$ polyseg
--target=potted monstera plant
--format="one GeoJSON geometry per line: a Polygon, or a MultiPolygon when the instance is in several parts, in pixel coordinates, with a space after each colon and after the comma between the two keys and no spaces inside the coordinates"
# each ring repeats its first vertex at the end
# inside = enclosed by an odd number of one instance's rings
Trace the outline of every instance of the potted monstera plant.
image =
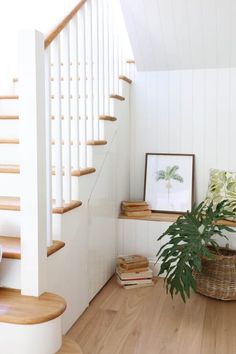
{"type": "Polygon", "coordinates": [[[197,206],[193,207],[192,211],[188,211],[177,219],[157,240],[160,240],[167,236],[168,240],[160,249],[157,255],[158,259],[162,261],[159,275],[163,274],[165,279],[166,291],[172,295],[180,294],[184,302],[190,296],[191,290],[200,292],[205,295],[224,300],[231,300],[236,299],[236,252],[225,248],[221,248],[215,238],[216,235],[227,239],[225,232],[233,232],[236,231],[220,221],[233,216],[233,213],[227,210],[227,201],[222,201],[218,205],[213,207],[212,203],[207,205],[203,202],[197,206]]]}

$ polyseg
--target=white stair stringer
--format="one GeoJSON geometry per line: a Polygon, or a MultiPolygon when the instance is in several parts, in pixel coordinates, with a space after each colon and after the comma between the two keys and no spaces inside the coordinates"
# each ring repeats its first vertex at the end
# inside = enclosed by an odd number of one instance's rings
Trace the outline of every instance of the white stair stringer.
{"type": "MultiPolygon", "coordinates": [[[[101,131],[102,129],[102,135],[99,139],[107,141],[107,144],[103,145],[97,145],[88,147],[92,154],[92,162],[93,166],[96,170],[96,172],[90,175],[83,176],[79,178],[79,190],[80,200],[82,200],[83,204],[87,202],[91,194],[97,179],[107,155],[110,153],[112,144],[115,136],[119,130],[122,123],[122,120],[129,119],[128,114],[124,114],[124,111],[127,111],[127,107],[129,107],[129,93],[130,85],[122,81],[121,85],[123,93],[127,97],[125,101],[119,101],[111,98],[112,110],[112,116],[114,115],[118,120],[114,122],[106,121],[100,121],[101,131]]],[[[78,182],[74,179],[74,185],[78,182]]]]}
{"type": "Polygon", "coordinates": [[[101,152],[97,156],[97,149],[94,158],[95,163],[97,160],[97,165],[98,170],[87,201],[89,224],[88,234],[89,236],[89,251],[88,255],[89,271],[89,302],[94,297],[114,273],[114,268],[116,255],[117,219],[121,200],[127,199],[129,196],[129,165],[129,106],[129,90],[130,86],[126,83],[122,83],[122,87],[125,99],[125,101],[121,101],[113,100],[114,108],[114,116],[118,119],[114,124],[115,128],[112,136],[104,138],[109,142],[105,148],[105,154],[103,157],[101,152]]]}

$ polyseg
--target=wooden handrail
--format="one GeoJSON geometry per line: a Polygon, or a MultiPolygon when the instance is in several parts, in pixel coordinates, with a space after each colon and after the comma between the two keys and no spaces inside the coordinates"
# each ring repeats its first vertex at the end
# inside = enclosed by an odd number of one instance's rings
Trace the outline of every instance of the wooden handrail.
{"type": "Polygon", "coordinates": [[[85,3],[88,0],[81,0],[69,14],[45,37],[44,44],[45,50],[57,36],[65,27],[74,16],[85,3]]]}

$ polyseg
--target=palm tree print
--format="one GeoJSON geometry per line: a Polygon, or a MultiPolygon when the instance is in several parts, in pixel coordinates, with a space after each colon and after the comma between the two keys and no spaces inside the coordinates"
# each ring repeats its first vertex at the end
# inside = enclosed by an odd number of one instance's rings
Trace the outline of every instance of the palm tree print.
{"type": "Polygon", "coordinates": [[[179,168],[178,164],[173,166],[167,166],[165,170],[160,170],[156,172],[156,181],[163,180],[167,181],[166,182],[166,186],[168,193],[168,203],[169,201],[170,191],[172,187],[171,180],[173,180],[183,183],[184,181],[183,177],[177,173],[176,172],[179,168]]]}

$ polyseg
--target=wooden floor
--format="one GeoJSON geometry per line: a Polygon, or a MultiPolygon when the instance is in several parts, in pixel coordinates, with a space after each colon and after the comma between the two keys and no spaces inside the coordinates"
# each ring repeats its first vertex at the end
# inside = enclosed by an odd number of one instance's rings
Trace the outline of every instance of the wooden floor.
{"type": "Polygon", "coordinates": [[[163,280],[159,279],[154,287],[126,290],[119,287],[113,278],[96,297],[92,302],[89,308],[81,317],[65,337],[65,345],[59,353],[68,354],[167,354],[231,354],[236,353],[236,302],[227,302],[219,301],[202,296],[195,293],[185,305],[179,297],[172,300],[170,296],[166,295],[163,286],[163,280]]]}

